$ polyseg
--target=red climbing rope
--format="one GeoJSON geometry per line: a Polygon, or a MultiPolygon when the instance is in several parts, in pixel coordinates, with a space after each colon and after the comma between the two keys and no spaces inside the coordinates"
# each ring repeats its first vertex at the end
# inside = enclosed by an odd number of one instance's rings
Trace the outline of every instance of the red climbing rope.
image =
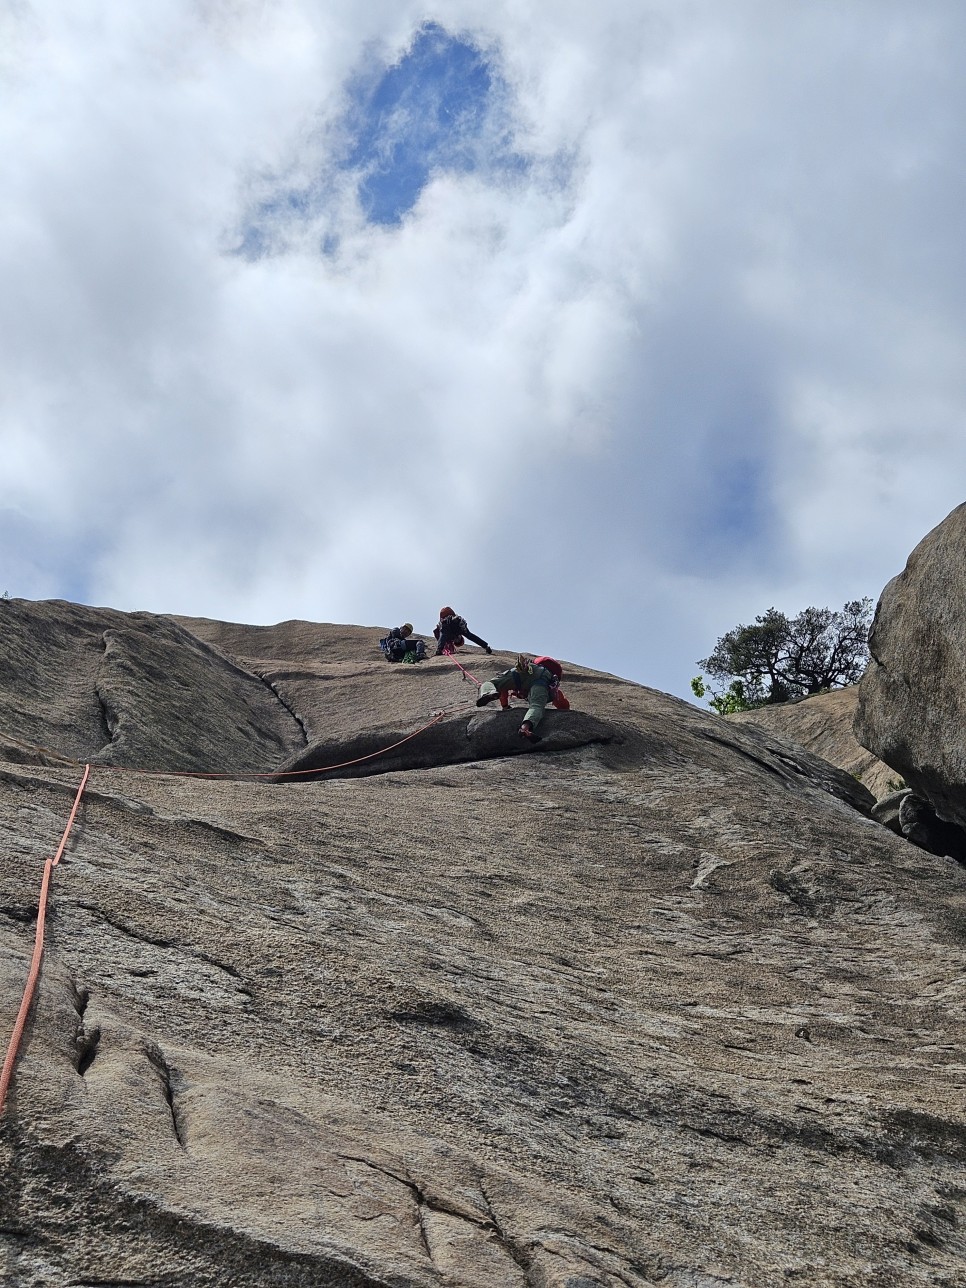
{"type": "Polygon", "coordinates": [[[45,861],[39,899],[34,948],[23,997],[10,1039],[0,1078],[0,1117],[3,1112],[7,1092],[18,1053],[26,1021],[34,998],[44,950],[44,935],[48,892],[53,868],[59,864],[67,843],[90,773],[90,765],[85,765],[83,777],[78,788],[68,821],[55,854],[45,861]]]}
{"type": "Polygon", "coordinates": [[[460,669],[463,674],[464,678],[467,678],[479,687],[482,682],[476,677],[456,659],[455,654],[444,650],[442,655],[448,658],[460,669]]]}

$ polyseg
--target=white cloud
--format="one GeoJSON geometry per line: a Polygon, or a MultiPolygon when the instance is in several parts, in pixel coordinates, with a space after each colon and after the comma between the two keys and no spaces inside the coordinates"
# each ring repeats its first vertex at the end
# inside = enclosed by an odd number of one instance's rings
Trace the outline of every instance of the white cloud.
{"type": "Polygon", "coordinates": [[[792,610],[878,592],[919,538],[962,499],[964,266],[961,232],[964,93],[957,67],[966,14],[947,4],[856,3],[839,10],[803,3],[510,4],[330,3],[158,0],[154,5],[49,3],[4,10],[0,150],[0,433],[6,484],[1,510],[9,591],[261,621],[295,616],[428,626],[445,599],[497,644],[547,649],[684,694],[695,662],[724,630],[773,604],[792,610]],[[507,82],[515,148],[531,160],[527,173],[437,174],[400,228],[368,227],[332,154],[351,76],[377,59],[398,59],[426,20],[476,38],[507,82]],[[231,253],[255,204],[284,184],[322,184],[309,218],[287,222],[279,253],[250,262],[231,253]],[[319,253],[322,235],[338,237],[334,254],[319,253]]]}

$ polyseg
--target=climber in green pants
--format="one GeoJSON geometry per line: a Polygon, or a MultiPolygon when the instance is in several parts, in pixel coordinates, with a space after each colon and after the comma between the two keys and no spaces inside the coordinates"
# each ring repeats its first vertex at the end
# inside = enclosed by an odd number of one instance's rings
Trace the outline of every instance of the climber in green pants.
{"type": "Polygon", "coordinates": [[[511,695],[528,699],[528,709],[519,730],[520,736],[532,742],[538,741],[540,736],[535,730],[543,718],[546,705],[552,701],[563,710],[570,706],[558,687],[560,667],[553,659],[543,657],[532,660],[521,654],[513,667],[483,683],[476,705],[482,707],[498,698],[505,708],[511,695]]]}

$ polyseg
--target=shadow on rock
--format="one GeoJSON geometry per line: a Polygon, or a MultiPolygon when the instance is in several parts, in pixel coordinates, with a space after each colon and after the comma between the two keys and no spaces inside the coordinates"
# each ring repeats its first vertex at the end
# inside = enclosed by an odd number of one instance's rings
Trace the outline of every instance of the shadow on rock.
{"type": "Polygon", "coordinates": [[[899,831],[908,841],[937,856],[949,856],[962,864],[966,864],[966,831],[958,824],[942,819],[928,801],[910,791],[903,796],[899,804],[898,815],[899,831]]]}
{"type": "Polygon", "coordinates": [[[358,777],[404,770],[427,768],[523,754],[528,755],[559,752],[593,744],[606,744],[621,740],[612,725],[582,712],[549,712],[540,727],[541,738],[537,744],[527,743],[518,733],[523,714],[523,708],[492,712],[473,712],[450,717],[421,731],[384,728],[362,732],[349,738],[317,740],[280,767],[271,781],[286,783],[300,783],[324,777],[358,777]]]}

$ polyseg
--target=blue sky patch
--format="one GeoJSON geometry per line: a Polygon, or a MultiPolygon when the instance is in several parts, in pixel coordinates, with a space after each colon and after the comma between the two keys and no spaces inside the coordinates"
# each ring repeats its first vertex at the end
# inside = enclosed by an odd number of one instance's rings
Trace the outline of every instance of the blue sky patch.
{"type": "Polygon", "coordinates": [[[507,167],[514,161],[497,121],[504,92],[503,83],[494,75],[484,53],[467,39],[451,35],[435,23],[422,27],[400,61],[357,80],[350,88],[350,105],[345,124],[352,142],[345,159],[345,168],[359,173],[359,200],[369,221],[386,226],[397,225],[412,208],[434,172],[470,173],[485,166],[507,167]]]}
{"type": "MultiPolygon", "coordinates": [[[[529,161],[511,147],[510,94],[493,55],[464,35],[453,35],[434,22],[419,28],[408,48],[395,63],[371,62],[351,79],[346,88],[346,108],[333,133],[325,134],[327,155],[313,164],[300,161],[301,183],[288,185],[280,176],[267,176],[261,199],[250,208],[234,252],[254,261],[281,249],[297,226],[316,225],[339,207],[336,195],[349,178],[368,223],[389,228],[400,225],[434,175],[480,173],[502,178],[527,172],[529,161]]],[[[339,244],[339,229],[319,228],[319,248],[327,255],[339,244]]]]}

